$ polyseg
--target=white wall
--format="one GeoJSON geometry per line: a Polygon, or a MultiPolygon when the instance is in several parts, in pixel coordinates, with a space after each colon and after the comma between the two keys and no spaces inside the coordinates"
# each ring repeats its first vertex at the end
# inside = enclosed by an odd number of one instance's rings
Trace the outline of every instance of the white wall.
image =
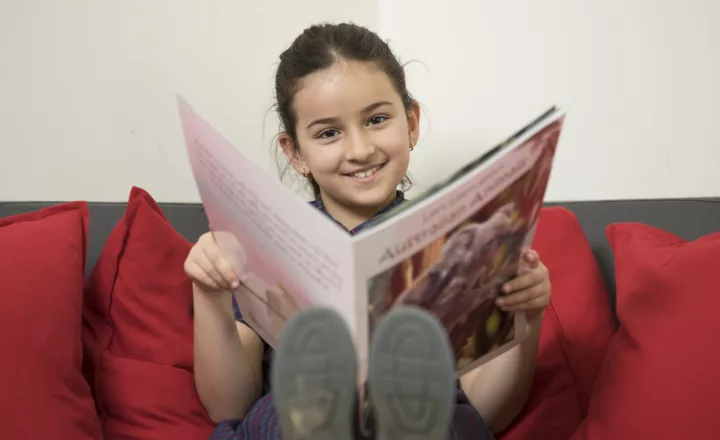
{"type": "Polygon", "coordinates": [[[26,0],[0,3],[0,200],[125,200],[131,185],[143,186],[161,201],[197,201],[174,106],[173,93],[182,93],[238,146],[253,155],[269,172],[276,173],[269,146],[277,126],[272,111],[272,78],[278,54],[304,26],[317,21],[354,20],[382,33],[405,61],[418,60],[408,66],[411,90],[425,107],[423,140],[413,154],[412,174],[419,190],[489,147],[550,104],[560,103],[569,113],[548,195],[553,200],[720,196],[720,142],[712,129],[720,120],[720,4],[713,0],[624,0],[585,1],[561,0],[463,1],[395,0],[311,1],[269,0],[264,3],[236,0],[128,0],[121,2],[89,0],[26,0]]]}
{"type": "Polygon", "coordinates": [[[158,201],[198,201],[198,197],[185,152],[174,94],[181,93],[241,148],[252,153],[262,165],[275,174],[270,145],[278,126],[271,111],[274,70],[280,53],[305,26],[318,20],[337,21],[353,20],[376,29],[378,4],[361,0],[344,1],[236,0],[1,0],[0,5],[0,141],[0,200],[57,200],[78,199],[108,201],[126,200],[132,184],[146,188],[158,201]]]}
{"type": "Polygon", "coordinates": [[[428,107],[431,125],[424,148],[418,148],[414,169],[419,177],[432,174],[434,169],[462,162],[504,136],[549,105],[557,102],[569,111],[548,194],[549,199],[562,200],[720,196],[720,141],[716,133],[720,118],[720,3],[716,0],[596,0],[523,0],[497,1],[447,0],[441,8],[431,0],[380,0],[380,32],[392,40],[404,59],[418,59],[425,64],[413,63],[410,71],[415,94],[428,107]]]}

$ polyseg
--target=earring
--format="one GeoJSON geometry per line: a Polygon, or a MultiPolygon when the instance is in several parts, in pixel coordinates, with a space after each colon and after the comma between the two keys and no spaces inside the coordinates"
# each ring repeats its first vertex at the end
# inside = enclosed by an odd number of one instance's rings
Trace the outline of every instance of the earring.
{"type": "Polygon", "coordinates": [[[307,178],[309,175],[309,171],[305,169],[303,169],[302,173],[300,173],[304,176],[303,177],[307,178]]]}
{"type": "Polygon", "coordinates": [[[409,150],[410,151],[412,152],[414,150],[415,146],[415,145],[411,140],[409,150]]]}

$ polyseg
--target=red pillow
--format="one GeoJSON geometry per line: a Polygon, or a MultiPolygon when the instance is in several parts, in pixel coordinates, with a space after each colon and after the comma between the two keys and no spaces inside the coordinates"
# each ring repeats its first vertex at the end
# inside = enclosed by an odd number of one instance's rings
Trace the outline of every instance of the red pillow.
{"type": "Polygon", "coordinates": [[[193,375],[193,331],[191,283],[184,273],[183,264],[191,246],[169,223],[151,196],[140,188],[132,188],[125,215],[112,232],[96,264],[86,289],[85,332],[87,352],[86,372],[91,378],[103,419],[103,427],[107,439],[207,439],[214,427],[197,397],[193,375]]]}
{"type": "Polygon", "coordinates": [[[720,303],[717,275],[720,264],[720,232],[687,242],[665,231],[641,224],[612,224],[606,231],[615,255],[617,294],[617,314],[622,326],[614,337],[593,394],[588,417],[574,436],[573,440],[594,439],[679,439],[708,440],[720,438],[717,404],[720,393],[720,345],[716,342],[720,331],[720,321],[717,317],[720,303]]]}
{"type": "Polygon", "coordinates": [[[543,321],[535,376],[528,402],[523,412],[510,429],[500,437],[504,440],[568,439],[576,430],[585,416],[591,392],[614,331],[614,325],[607,292],[595,258],[579,222],[575,215],[565,208],[553,207],[542,209],[533,245],[543,262],[549,269],[552,286],[551,304],[546,310],[543,321]]]}
{"type": "Polygon", "coordinates": [[[82,374],[82,355],[81,316],[89,213],[85,203],[75,202],[55,206],[30,213],[0,219],[0,279],[2,283],[2,304],[0,308],[0,348],[3,360],[0,369],[0,430],[2,438],[30,440],[51,438],[84,440],[103,438],[89,386],[82,374]]]}

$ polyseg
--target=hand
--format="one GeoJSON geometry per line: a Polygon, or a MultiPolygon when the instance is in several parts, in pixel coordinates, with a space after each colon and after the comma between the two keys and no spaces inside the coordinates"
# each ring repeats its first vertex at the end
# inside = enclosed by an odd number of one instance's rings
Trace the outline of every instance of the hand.
{"type": "Polygon", "coordinates": [[[502,310],[511,312],[525,310],[529,321],[534,319],[541,315],[550,302],[551,286],[548,269],[540,260],[536,251],[530,250],[522,255],[520,275],[505,284],[502,289],[506,296],[499,297],[495,302],[502,310]]]}
{"type": "Polygon", "coordinates": [[[212,232],[209,232],[202,235],[197,242],[192,248],[184,264],[184,269],[189,278],[199,287],[205,291],[214,292],[235,290],[240,284],[240,280],[221,251],[212,232]]]}

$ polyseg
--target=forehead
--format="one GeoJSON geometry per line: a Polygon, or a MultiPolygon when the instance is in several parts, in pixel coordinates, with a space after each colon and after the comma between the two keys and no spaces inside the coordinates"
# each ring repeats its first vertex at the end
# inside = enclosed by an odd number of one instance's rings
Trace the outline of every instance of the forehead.
{"type": "Polygon", "coordinates": [[[381,70],[371,63],[367,63],[351,61],[340,61],[335,63],[330,67],[309,75],[302,80],[294,100],[296,114],[299,121],[325,117],[340,117],[358,112],[368,105],[380,101],[387,101],[400,104],[400,98],[388,76],[381,70]]]}

